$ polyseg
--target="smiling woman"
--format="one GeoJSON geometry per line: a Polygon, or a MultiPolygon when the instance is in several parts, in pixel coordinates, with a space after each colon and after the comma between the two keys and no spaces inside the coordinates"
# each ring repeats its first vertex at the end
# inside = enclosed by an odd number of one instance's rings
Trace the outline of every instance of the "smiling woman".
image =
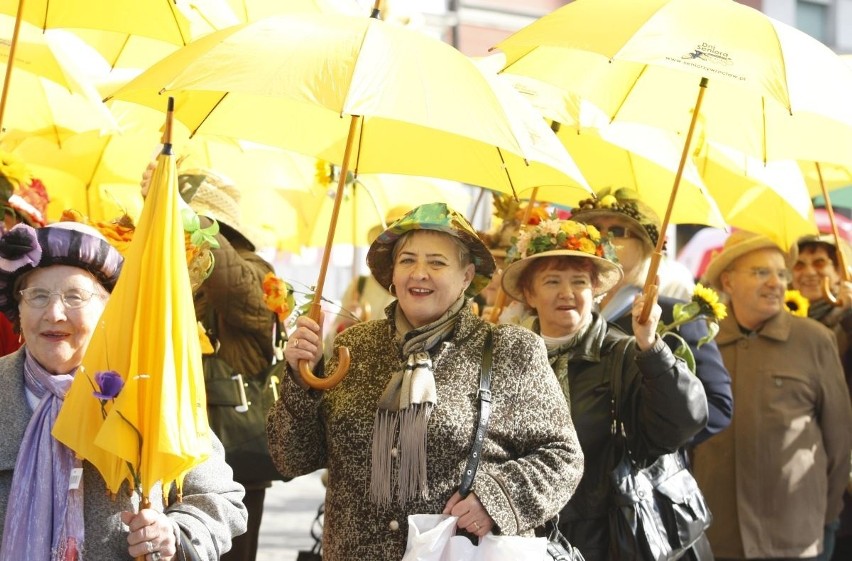
{"type": "Polygon", "coordinates": [[[496,267],[492,255],[465,218],[442,203],[429,203],[413,209],[388,227],[371,245],[366,259],[375,280],[398,297],[386,310],[386,318],[356,324],[337,335],[333,345],[349,347],[352,357],[349,375],[331,391],[319,393],[298,386],[298,361],[305,360],[327,372],[335,370],[335,358],[322,365],[321,327],[307,316],[300,317],[285,353],[291,375],[282,385],[281,397],[269,416],[269,448],[281,472],[294,477],[327,467],[329,471],[323,551],[325,561],[372,559],[378,561],[398,560],[405,554],[409,514],[440,514],[457,516],[458,532],[479,538],[489,533],[532,536],[534,529],[553,517],[573,493],[582,471],[583,460],[567,404],[550,370],[540,338],[519,326],[492,326],[474,314],[468,301],[487,285],[496,267]],[[493,399],[490,421],[472,491],[463,497],[458,491],[466,461],[474,442],[478,418],[481,363],[486,343],[491,345],[493,399]]]}
{"type": "Polygon", "coordinates": [[[637,461],[652,463],[661,452],[675,450],[703,427],[707,418],[707,401],[700,382],[655,333],[662,309],[655,302],[647,322],[639,324],[638,317],[644,305],[644,294],[635,299],[632,311],[635,342],[618,329],[612,329],[594,307],[595,300],[604,297],[623,277],[610,234],[605,236],[594,226],[568,220],[546,220],[524,230],[507,255],[512,260],[501,279],[505,292],[530,307],[534,313],[524,325],[543,337],[551,367],[569,403],[585,458],[585,472],[576,493],[563,507],[560,517],[560,528],[569,541],[580,550],[588,561],[600,561],[611,558],[606,506],[610,475],[613,469],[610,424],[611,380],[618,376],[624,389],[618,418],[630,420],[625,427],[630,449],[637,461]]]}

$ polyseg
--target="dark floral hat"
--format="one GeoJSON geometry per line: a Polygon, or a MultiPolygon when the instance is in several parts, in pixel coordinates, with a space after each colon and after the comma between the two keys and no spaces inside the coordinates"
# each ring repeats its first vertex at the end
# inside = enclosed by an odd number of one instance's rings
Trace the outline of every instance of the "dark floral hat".
{"type": "Polygon", "coordinates": [[[22,275],[38,267],[42,268],[54,265],[66,265],[81,268],[91,273],[106,290],[111,292],[116,284],[123,262],[123,257],[97,230],[84,224],[73,222],[59,222],[37,230],[26,224],[18,224],[0,237],[0,309],[12,322],[18,318],[18,300],[14,292],[22,275]]]}
{"type": "Polygon", "coordinates": [[[659,238],[659,229],[661,222],[656,213],[646,204],[639,200],[638,194],[627,188],[614,189],[606,188],[597,193],[596,197],[580,201],[572,211],[570,219],[585,223],[592,223],[596,217],[615,215],[625,219],[635,227],[631,228],[636,231],[651,249],[655,248],[659,238]]]}
{"type": "Polygon", "coordinates": [[[451,209],[444,203],[428,203],[415,208],[396,221],[377,237],[370,247],[367,256],[367,263],[374,277],[384,289],[389,289],[392,282],[393,262],[393,253],[396,243],[405,233],[415,230],[430,230],[442,232],[460,239],[469,249],[475,269],[475,277],[465,292],[468,297],[474,296],[487,286],[496,268],[496,264],[489,250],[479,237],[474,229],[462,215],[451,209]]]}

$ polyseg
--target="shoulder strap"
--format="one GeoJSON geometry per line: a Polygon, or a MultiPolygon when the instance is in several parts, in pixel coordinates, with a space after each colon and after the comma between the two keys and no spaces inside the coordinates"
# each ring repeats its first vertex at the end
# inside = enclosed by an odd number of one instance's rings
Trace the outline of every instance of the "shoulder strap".
{"type": "Polygon", "coordinates": [[[485,340],[482,358],[480,381],[478,393],[480,405],[480,411],[478,425],[475,436],[463,475],[459,490],[460,496],[465,497],[470,493],[479,464],[482,448],[491,410],[491,374],[493,353],[492,348],[492,329],[488,327],[485,340]]]}

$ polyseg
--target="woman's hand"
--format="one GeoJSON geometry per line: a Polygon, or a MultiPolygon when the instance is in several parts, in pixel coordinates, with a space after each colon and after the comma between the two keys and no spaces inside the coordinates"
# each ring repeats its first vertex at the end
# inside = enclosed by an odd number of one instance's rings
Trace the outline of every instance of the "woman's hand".
{"type": "Polygon", "coordinates": [[[495,525],[493,520],[489,515],[475,493],[471,492],[468,496],[464,498],[456,491],[446,504],[442,514],[447,514],[458,517],[458,521],[457,526],[478,537],[482,537],[489,533],[495,525]]]}
{"type": "Polygon", "coordinates": [[[150,185],[151,179],[156,168],[157,164],[156,160],[149,162],[149,163],[143,173],[142,178],[140,182],[140,188],[143,199],[147,197],[147,195],[150,185]]]}
{"type": "Polygon", "coordinates": [[[653,302],[648,319],[645,323],[640,323],[639,319],[642,313],[647,297],[643,292],[634,301],[632,309],[632,323],[633,331],[639,350],[645,351],[651,348],[654,344],[656,337],[656,331],[661,315],[662,311],[656,300],[656,295],[652,296],[653,302]]]}
{"type": "Polygon", "coordinates": [[[176,554],[176,539],[174,526],[171,520],[163,513],[150,509],[142,509],[138,514],[126,511],[121,513],[121,520],[130,528],[127,540],[129,545],[128,552],[132,557],[143,557],[147,561],[168,561],[174,558],[176,554]]]}
{"type": "Polygon", "coordinates": [[[294,372],[298,372],[298,361],[307,360],[310,364],[310,368],[313,372],[323,355],[323,349],[321,333],[321,325],[309,317],[303,315],[296,319],[296,329],[289,337],[285,350],[285,357],[289,365],[294,372]]]}

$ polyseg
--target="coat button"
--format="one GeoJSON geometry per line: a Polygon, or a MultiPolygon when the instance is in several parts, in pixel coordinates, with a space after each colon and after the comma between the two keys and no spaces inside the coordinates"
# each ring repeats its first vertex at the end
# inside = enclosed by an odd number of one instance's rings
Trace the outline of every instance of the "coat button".
{"type": "Polygon", "coordinates": [[[391,449],[390,452],[391,457],[396,458],[398,455],[398,449],[395,447],[391,449]]]}
{"type": "Polygon", "coordinates": [[[399,528],[399,522],[395,520],[391,520],[389,524],[389,529],[392,531],[397,531],[399,528]]]}

